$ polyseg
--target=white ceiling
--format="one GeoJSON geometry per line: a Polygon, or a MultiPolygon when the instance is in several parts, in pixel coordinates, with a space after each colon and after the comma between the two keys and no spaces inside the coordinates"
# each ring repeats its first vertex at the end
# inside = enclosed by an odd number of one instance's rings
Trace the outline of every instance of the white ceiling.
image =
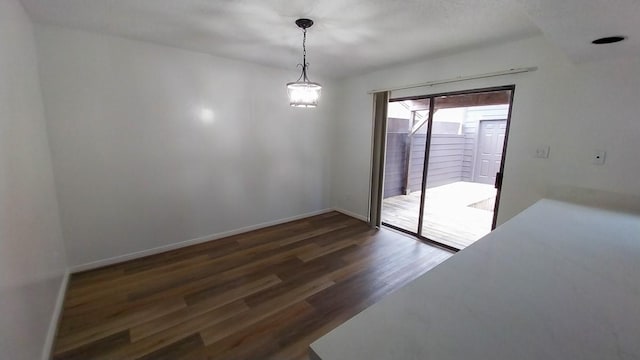
{"type": "Polygon", "coordinates": [[[565,51],[571,60],[577,63],[621,56],[640,56],[640,0],[518,0],[534,22],[541,28],[545,36],[565,51]],[[603,45],[594,45],[590,42],[598,37],[625,35],[629,38],[622,43],[603,45]]]}
{"type": "Polygon", "coordinates": [[[319,73],[336,77],[365,72],[372,69],[417,58],[537,34],[539,30],[506,0],[312,0],[31,0],[22,1],[34,21],[112,34],[284,68],[294,69],[301,60],[302,33],[293,22],[300,17],[311,17],[316,23],[308,32],[308,60],[310,64],[310,74],[319,73]]]}
{"type": "MultiPolygon", "coordinates": [[[[593,26],[602,23],[601,17],[591,18],[602,3],[620,3],[637,9],[640,0],[344,0],[52,0],[21,0],[34,21],[116,35],[294,70],[300,61],[302,34],[293,21],[300,17],[310,17],[317,23],[308,32],[308,58],[312,80],[315,73],[338,77],[361,73],[378,68],[419,58],[441,55],[490,44],[539,34],[540,30],[534,23],[541,25],[545,34],[568,52],[582,57],[592,37],[617,32],[617,28],[593,26]],[[573,20],[572,16],[575,9],[584,10],[573,20]]],[[[622,9],[615,13],[625,19],[638,19],[638,13],[628,14],[622,9]]],[[[633,29],[622,28],[629,36],[633,29]]]]}

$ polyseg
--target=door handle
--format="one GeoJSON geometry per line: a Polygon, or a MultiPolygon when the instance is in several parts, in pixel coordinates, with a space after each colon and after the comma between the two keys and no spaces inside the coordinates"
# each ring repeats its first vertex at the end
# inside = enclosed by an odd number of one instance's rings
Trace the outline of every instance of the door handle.
{"type": "Polygon", "coordinates": [[[496,177],[494,187],[497,189],[501,188],[502,185],[503,175],[501,172],[497,172],[496,175],[496,177]]]}

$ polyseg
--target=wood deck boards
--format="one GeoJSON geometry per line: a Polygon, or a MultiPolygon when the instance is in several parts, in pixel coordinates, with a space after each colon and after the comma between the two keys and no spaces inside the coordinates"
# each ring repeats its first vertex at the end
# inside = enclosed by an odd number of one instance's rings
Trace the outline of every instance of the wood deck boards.
{"type": "MultiPolygon", "coordinates": [[[[459,249],[463,249],[490,232],[493,218],[492,205],[496,195],[496,191],[492,185],[468,182],[456,182],[450,184],[426,189],[426,195],[423,227],[423,236],[459,249]],[[489,206],[489,210],[483,210],[489,206]]],[[[420,202],[420,192],[414,192],[408,195],[390,197],[383,200],[382,221],[389,224],[411,231],[417,231],[420,202]]]]}
{"type": "Polygon", "coordinates": [[[388,230],[372,231],[365,223],[336,212],[313,217],[118,264],[95,270],[72,275],[66,296],[53,354],[53,359],[304,359],[309,344],[376,301],[447,259],[451,254],[388,230]]]}

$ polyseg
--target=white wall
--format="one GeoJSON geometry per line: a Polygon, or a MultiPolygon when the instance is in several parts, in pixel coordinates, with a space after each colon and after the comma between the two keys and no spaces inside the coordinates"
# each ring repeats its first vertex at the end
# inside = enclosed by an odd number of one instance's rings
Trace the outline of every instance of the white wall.
{"type": "Polygon", "coordinates": [[[332,83],[323,80],[325,95],[317,109],[290,108],[287,101],[285,84],[298,76],[294,58],[290,72],[132,40],[48,26],[37,26],[42,82],[64,232],[70,264],[74,266],[324,209],[329,206],[330,156],[329,123],[333,118],[332,83]],[[215,115],[212,123],[203,123],[198,115],[202,107],[211,109],[215,115]]]}
{"type": "Polygon", "coordinates": [[[0,357],[4,359],[38,359],[41,355],[66,265],[48,142],[38,75],[36,51],[31,24],[18,0],[2,0],[0,4],[0,357]]]}
{"type": "Polygon", "coordinates": [[[496,71],[525,66],[539,66],[537,72],[395,92],[392,96],[403,96],[434,93],[502,85],[516,84],[514,107],[506,159],[503,193],[499,216],[500,224],[542,197],[551,196],[569,200],[636,210],[640,210],[640,163],[637,159],[640,149],[640,62],[639,58],[577,65],[571,63],[540,36],[455,55],[382,70],[342,81],[340,111],[335,120],[332,177],[332,203],[336,206],[361,215],[367,215],[370,171],[372,116],[372,99],[367,90],[496,71]],[[606,164],[602,166],[591,165],[591,152],[596,149],[607,150],[606,164]],[[535,148],[541,145],[551,145],[551,157],[546,160],[534,158],[535,148]]]}

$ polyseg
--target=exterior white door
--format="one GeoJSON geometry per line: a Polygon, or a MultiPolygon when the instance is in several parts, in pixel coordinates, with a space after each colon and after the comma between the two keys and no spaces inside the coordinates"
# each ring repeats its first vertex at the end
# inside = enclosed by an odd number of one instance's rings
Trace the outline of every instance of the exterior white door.
{"type": "Polygon", "coordinates": [[[478,145],[476,153],[476,163],[474,173],[474,182],[490,184],[494,184],[496,179],[496,173],[500,171],[501,160],[506,130],[506,120],[484,120],[479,123],[478,145]]]}

